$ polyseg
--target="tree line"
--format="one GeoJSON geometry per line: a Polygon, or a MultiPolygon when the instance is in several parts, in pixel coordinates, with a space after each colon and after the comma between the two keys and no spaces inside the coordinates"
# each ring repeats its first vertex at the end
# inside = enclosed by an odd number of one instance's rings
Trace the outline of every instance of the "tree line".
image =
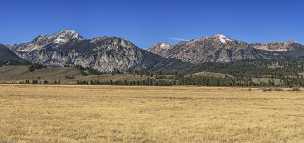
{"type": "MultiPolygon", "coordinates": [[[[139,86],[182,86],[186,85],[199,86],[227,86],[231,87],[235,86],[242,87],[304,87],[304,78],[294,79],[287,78],[278,80],[272,79],[267,79],[262,82],[258,82],[251,80],[253,79],[245,78],[225,78],[203,77],[172,77],[174,78],[166,79],[161,79],[151,78],[135,80],[76,80],[74,84],[83,85],[116,85],[139,86]]],[[[66,84],[60,80],[51,81],[45,80],[26,80],[18,83],[23,84],[53,84],[57,85],[62,84],[66,84]]]]}

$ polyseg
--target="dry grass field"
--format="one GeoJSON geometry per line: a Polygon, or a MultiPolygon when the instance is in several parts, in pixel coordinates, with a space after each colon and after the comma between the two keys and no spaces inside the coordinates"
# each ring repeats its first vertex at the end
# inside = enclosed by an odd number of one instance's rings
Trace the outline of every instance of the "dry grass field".
{"type": "Polygon", "coordinates": [[[276,91],[266,92],[256,89],[251,90],[238,88],[192,87],[138,87],[116,86],[54,86],[10,85],[0,85],[0,143],[108,143],[113,142],[132,143],[185,143],[189,142],[198,143],[304,143],[304,92],[276,91]]]}

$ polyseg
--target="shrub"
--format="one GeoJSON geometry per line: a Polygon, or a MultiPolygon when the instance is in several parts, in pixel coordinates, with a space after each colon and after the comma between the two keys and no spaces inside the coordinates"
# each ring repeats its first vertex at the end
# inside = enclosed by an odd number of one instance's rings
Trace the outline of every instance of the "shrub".
{"type": "Polygon", "coordinates": [[[280,88],[274,88],[273,91],[284,91],[284,89],[280,88]]]}
{"type": "Polygon", "coordinates": [[[68,75],[64,77],[67,79],[74,79],[76,78],[72,75],[68,75]]]}
{"type": "Polygon", "coordinates": [[[35,63],[36,64],[32,64],[29,68],[29,71],[32,72],[34,72],[36,70],[42,69],[47,67],[41,64],[35,63]]]}
{"type": "Polygon", "coordinates": [[[265,92],[269,92],[273,90],[270,88],[263,88],[262,91],[265,92]]]}

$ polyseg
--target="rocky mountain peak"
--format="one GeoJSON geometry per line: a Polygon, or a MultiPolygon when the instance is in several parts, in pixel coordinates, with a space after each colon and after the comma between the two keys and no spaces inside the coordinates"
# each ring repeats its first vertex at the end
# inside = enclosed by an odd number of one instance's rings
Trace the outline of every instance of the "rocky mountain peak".
{"type": "Polygon", "coordinates": [[[172,45],[169,43],[160,43],[159,46],[162,50],[163,49],[168,50],[172,48],[172,45]]]}
{"type": "MultiPolygon", "coordinates": [[[[185,41],[177,44],[180,45],[185,45],[189,47],[190,48],[194,46],[192,45],[200,45],[206,43],[204,44],[209,43],[213,43],[220,44],[224,45],[232,43],[241,42],[236,40],[235,40],[226,36],[222,34],[216,34],[212,36],[204,36],[200,38],[189,40],[191,41],[185,41]]],[[[217,46],[215,47],[219,47],[221,46],[217,46]]]]}
{"type": "Polygon", "coordinates": [[[160,48],[154,48],[153,47],[154,51],[150,50],[154,53],[167,58],[173,58],[181,60],[185,62],[190,62],[195,64],[199,63],[212,62],[231,62],[241,60],[255,59],[259,56],[254,49],[249,47],[249,44],[229,38],[222,34],[217,34],[212,36],[200,38],[185,42],[179,43],[173,46],[168,50],[163,49],[159,47],[160,48]],[[154,49],[161,49],[157,50],[154,49]]]}
{"type": "Polygon", "coordinates": [[[69,42],[75,41],[79,41],[84,39],[79,33],[74,30],[63,30],[61,31],[53,34],[47,35],[40,35],[35,38],[30,42],[15,45],[14,49],[16,49],[16,51],[23,52],[30,52],[35,50],[39,50],[46,46],[50,44],[59,45],[65,44],[69,42]]]}
{"type": "Polygon", "coordinates": [[[233,40],[230,38],[229,38],[226,36],[222,34],[217,34],[209,38],[213,38],[219,41],[224,44],[228,43],[226,42],[231,42],[235,40],[233,40]]]}
{"type": "Polygon", "coordinates": [[[131,42],[127,40],[117,37],[114,37],[105,36],[101,37],[97,37],[90,40],[90,42],[98,46],[101,45],[111,45],[111,47],[119,47],[130,48],[128,49],[133,48],[137,47],[131,42]]]}
{"type": "Polygon", "coordinates": [[[35,43],[40,45],[46,42],[47,40],[48,42],[48,37],[43,35],[41,35],[37,36],[37,37],[33,39],[32,43],[35,43]]]}
{"type": "Polygon", "coordinates": [[[63,30],[61,31],[50,36],[49,35],[49,39],[52,39],[54,43],[60,44],[68,42],[74,40],[82,40],[83,38],[79,33],[74,30],[63,30]]]}
{"type": "Polygon", "coordinates": [[[157,49],[160,50],[167,50],[173,47],[172,46],[170,43],[163,42],[159,42],[161,43],[158,43],[154,46],[157,51],[157,49]]]}
{"type": "Polygon", "coordinates": [[[171,43],[164,42],[160,42],[160,43],[155,44],[153,47],[148,49],[148,51],[153,52],[151,53],[157,54],[161,56],[166,57],[167,55],[168,49],[169,51],[172,47],[173,49],[173,45],[169,44],[171,43]]]}

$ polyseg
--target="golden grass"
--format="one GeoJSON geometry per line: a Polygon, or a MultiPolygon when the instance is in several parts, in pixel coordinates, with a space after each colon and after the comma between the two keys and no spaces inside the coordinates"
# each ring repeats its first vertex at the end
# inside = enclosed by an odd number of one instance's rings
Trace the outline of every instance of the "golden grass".
{"type": "Polygon", "coordinates": [[[188,142],[201,143],[304,143],[304,92],[294,92],[282,91],[264,92],[256,89],[250,90],[238,88],[185,87],[138,87],[116,86],[38,86],[24,85],[0,85],[0,143],[95,143],[120,142],[127,143],[131,142],[148,143],[184,143],[188,142]]]}

